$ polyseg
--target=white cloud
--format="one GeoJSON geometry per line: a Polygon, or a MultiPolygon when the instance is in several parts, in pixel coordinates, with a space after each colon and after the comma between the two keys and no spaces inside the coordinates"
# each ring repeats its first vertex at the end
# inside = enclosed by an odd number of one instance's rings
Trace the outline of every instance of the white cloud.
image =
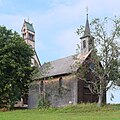
{"type": "Polygon", "coordinates": [[[59,45],[59,52],[63,54],[62,55],[66,56],[65,55],[75,54],[76,52],[77,44],[81,43],[80,42],[79,36],[77,36],[76,31],[76,29],[65,29],[67,30],[63,30],[59,35],[58,37],[57,35],[56,43],[58,47],[59,45]]]}
{"type": "MultiPolygon", "coordinates": [[[[62,2],[58,2],[58,0],[52,0],[54,4],[54,7],[50,9],[46,12],[41,15],[41,14],[35,18],[36,22],[38,21],[37,26],[38,27],[39,25],[39,29],[38,29],[36,34],[40,34],[41,32],[41,30],[46,30],[43,32],[47,34],[49,32],[52,34],[46,39],[42,40],[43,47],[38,49],[42,49],[47,50],[47,48],[49,52],[46,54],[47,53],[42,53],[47,55],[48,53],[50,54],[52,53],[53,55],[55,50],[57,53],[58,51],[60,56],[65,56],[69,54],[69,55],[73,53],[75,51],[76,45],[79,42],[75,34],[74,35],[75,29],[77,29],[82,23],[84,26],[86,17],[85,19],[86,10],[85,9],[87,5],[89,9],[89,18],[100,17],[100,16],[104,17],[108,15],[112,15],[117,13],[118,10],[119,12],[119,1],[117,0],[110,2],[112,1],[104,0],[105,1],[99,0],[98,1],[92,0],[84,0],[76,2],[76,4],[67,4],[62,2]],[[46,42],[48,38],[49,46],[46,46],[45,44],[45,40],[46,42]],[[57,34],[55,34],[55,31],[51,31],[55,29],[57,34]],[[55,41],[55,43],[54,43],[51,41],[55,41]],[[113,2],[117,1],[116,2],[116,3],[113,2]],[[116,7],[117,5],[117,9],[116,7]],[[74,27],[74,31],[73,29],[74,27]],[[50,40],[51,42],[49,42],[50,40]],[[54,51],[52,51],[53,49],[54,51]]],[[[40,38],[38,42],[40,42],[41,41],[40,38]]],[[[49,56],[47,59],[49,60],[49,56]]]]}
{"type": "MultiPolygon", "coordinates": [[[[29,15],[30,21],[31,22],[33,22],[35,28],[36,34],[36,49],[40,55],[39,56],[47,55],[46,56],[46,58],[44,61],[51,59],[47,56],[49,54],[54,54],[54,50],[56,52],[61,52],[56,58],[60,56],[64,56],[69,55],[75,52],[77,42],[78,43],[79,43],[79,39],[75,33],[74,33],[79,26],[80,24],[84,25],[85,23],[85,18],[86,10],[87,5],[89,9],[89,17],[91,21],[91,18],[100,17],[110,16],[110,17],[114,15],[119,15],[120,7],[119,8],[120,1],[118,0],[68,0],[47,0],[47,4],[52,4],[53,7],[52,7],[41,12],[40,9],[34,9],[30,11],[33,11],[29,13],[29,8],[28,10],[26,9],[24,13],[16,13],[16,15],[4,15],[0,14],[1,24],[18,31],[20,33],[24,18],[28,17],[29,15]]],[[[3,3],[4,5],[4,0],[0,0],[0,7],[3,3]]],[[[15,6],[14,7],[14,9],[18,9],[15,6]]]]}

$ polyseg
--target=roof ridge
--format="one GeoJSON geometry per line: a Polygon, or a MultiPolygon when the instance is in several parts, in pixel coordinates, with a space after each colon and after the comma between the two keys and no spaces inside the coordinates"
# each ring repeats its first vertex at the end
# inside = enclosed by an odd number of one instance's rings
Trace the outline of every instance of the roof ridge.
{"type": "Polygon", "coordinates": [[[25,21],[26,23],[32,25],[33,27],[33,24],[29,22],[25,21]]]}
{"type": "Polygon", "coordinates": [[[46,63],[53,62],[61,60],[65,58],[68,58],[76,55],[78,54],[72,54],[74,55],[70,55],[66,57],[58,58],[58,59],[46,62],[44,64],[46,63]]]}

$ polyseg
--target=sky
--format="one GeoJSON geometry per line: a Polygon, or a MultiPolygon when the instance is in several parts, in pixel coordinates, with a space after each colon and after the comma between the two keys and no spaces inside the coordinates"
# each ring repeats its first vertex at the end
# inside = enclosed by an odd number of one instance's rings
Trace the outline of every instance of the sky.
{"type": "Polygon", "coordinates": [[[76,33],[77,27],[78,29],[80,25],[85,25],[86,19],[86,7],[88,7],[89,18],[89,22],[90,21],[95,18],[103,18],[107,16],[109,17],[113,17],[116,15],[118,16],[120,12],[120,0],[0,0],[0,25],[5,25],[8,29],[12,29],[16,31],[20,34],[24,19],[29,20],[29,22],[34,24],[33,25],[35,30],[35,48],[41,63],[43,64],[45,62],[51,61],[71,55],[76,53],[77,44],[80,44],[80,40],[78,35],[76,33]]]}

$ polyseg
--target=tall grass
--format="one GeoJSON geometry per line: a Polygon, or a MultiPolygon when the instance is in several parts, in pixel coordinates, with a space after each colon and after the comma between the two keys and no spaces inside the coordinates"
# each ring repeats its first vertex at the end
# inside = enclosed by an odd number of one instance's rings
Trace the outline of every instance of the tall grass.
{"type": "Polygon", "coordinates": [[[86,104],[82,103],[82,104],[73,105],[67,106],[60,108],[55,108],[43,109],[39,109],[40,112],[44,112],[53,113],[51,112],[60,113],[79,113],[94,112],[102,112],[113,111],[120,110],[120,104],[114,105],[116,104],[112,105],[105,105],[101,107],[99,107],[95,104],[88,103],[86,104]]]}
{"type": "Polygon", "coordinates": [[[106,105],[100,108],[97,107],[96,104],[91,104],[87,103],[89,104],[81,104],[68,106],[60,108],[56,108],[42,109],[22,110],[17,110],[4,112],[0,112],[0,120],[120,120],[120,105],[106,105]]]}

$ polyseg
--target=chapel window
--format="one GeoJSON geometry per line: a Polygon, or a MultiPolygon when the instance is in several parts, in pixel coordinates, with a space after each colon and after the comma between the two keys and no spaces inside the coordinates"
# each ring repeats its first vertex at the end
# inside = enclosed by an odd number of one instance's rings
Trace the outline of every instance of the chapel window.
{"type": "Polygon", "coordinates": [[[83,44],[83,48],[86,48],[86,41],[84,39],[83,44]]]}
{"type": "Polygon", "coordinates": [[[41,83],[40,88],[41,92],[43,92],[43,88],[44,84],[42,80],[41,83]]]}
{"type": "Polygon", "coordinates": [[[95,64],[94,63],[90,63],[89,68],[92,72],[95,68],[95,64]]]}
{"type": "Polygon", "coordinates": [[[30,48],[32,48],[32,45],[29,45],[30,48]]]}
{"type": "Polygon", "coordinates": [[[62,87],[62,77],[60,77],[59,80],[59,95],[61,93],[62,87]]]}
{"type": "Polygon", "coordinates": [[[29,33],[29,39],[32,40],[33,40],[33,35],[29,33]]]}
{"type": "Polygon", "coordinates": [[[23,34],[23,39],[25,39],[26,35],[27,34],[23,34]]]}

